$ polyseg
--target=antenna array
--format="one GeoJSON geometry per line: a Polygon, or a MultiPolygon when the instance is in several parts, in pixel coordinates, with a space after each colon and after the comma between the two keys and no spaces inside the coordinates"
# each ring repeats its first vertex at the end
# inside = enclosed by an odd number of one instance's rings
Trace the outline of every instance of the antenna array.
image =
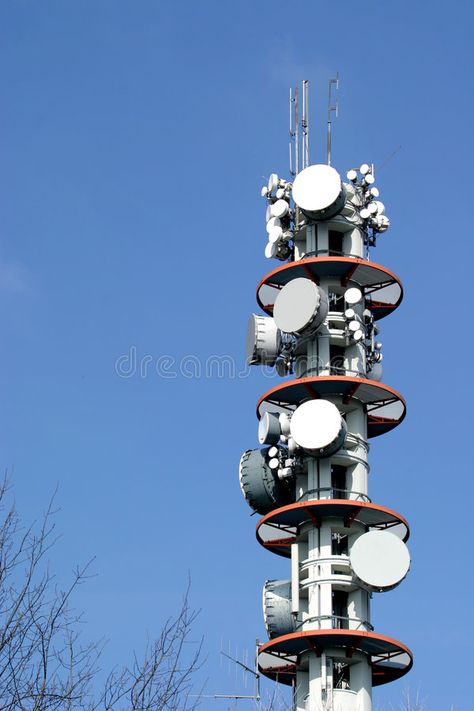
{"type": "Polygon", "coordinates": [[[303,81],[300,146],[298,88],[290,90],[290,181],[273,174],[260,193],[265,198],[268,241],[264,254],[286,263],[262,278],[257,290],[257,301],[264,314],[252,314],[247,333],[247,362],[274,367],[279,377],[290,376],[261,396],[257,404],[259,448],[244,451],[239,471],[241,490],[252,510],[262,516],[257,525],[257,540],[268,551],[289,559],[291,574],[288,580],[266,580],[263,593],[264,617],[269,641],[258,646],[258,673],[292,687],[294,711],[372,711],[372,687],[401,677],[412,667],[412,653],[403,643],[374,631],[370,610],[371,595],[396,588],[409,572],[410,558],[405,542],[410,532],[406,520],[397,512],[372,502],[368,494],[369,440],[393,430],[405,418],[405,401],[393,388],[382,383],[382,347],[379,322],[397,308],[403,295],[400,279],[384,266],[368,261],[368,251],[389,225],[370,163],[348,171],[345,182],[331,164],[331,119],[339,110],[332,93],[339,88],[339,75],[329,81],[328,108],[327,164],[309,165],[308,82],[303,81]]]}

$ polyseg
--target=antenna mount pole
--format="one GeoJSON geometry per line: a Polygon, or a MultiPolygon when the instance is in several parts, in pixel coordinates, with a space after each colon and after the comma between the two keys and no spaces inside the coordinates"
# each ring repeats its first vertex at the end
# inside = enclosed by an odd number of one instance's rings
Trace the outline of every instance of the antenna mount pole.
{"type": "Polygon", "coordinates": [[[308,94],[309,84],[308,80],[302,80],[302,116],[301,120],[302,134],[302,169],[308,167],[309,163],[309,135],[308,112],[308,94]]]}
{"type": "Polygon", "coordinates": [[[336,118],[338,117],[339,113],[339,103],[338,98],[333,105],[333,99],[332,94],[333,86],[337,91],[339,88],[339,74],[337,71],[336,78],[330,79],[328,89],[328,112],[327,135],[327,164],[331,166],[331,131],[332,113],[334,113],[336,118]]]}

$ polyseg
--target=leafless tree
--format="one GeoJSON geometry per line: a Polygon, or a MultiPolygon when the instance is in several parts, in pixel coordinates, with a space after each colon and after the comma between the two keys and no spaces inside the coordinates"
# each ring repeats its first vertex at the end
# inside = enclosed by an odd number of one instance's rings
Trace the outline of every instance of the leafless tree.
{"type": "Polygon", "coordinates": [[[122,709],[137,711],[190,711],[197,708],[199,694],[192,694],[195,674],[202,664],[202,642],[192,643],[191,634],[197,613],[189,606],[189,584],[179,613],[166,621],[156,639],[148,642],[142,656],[134,656],[132,664],[111,671],[104,679],[99,660],[104,647],[104,642],[83,643],[79,632],[81,616],[74,613],[71,605],[73,592],[88,579],[90,563],[74,571],[69,585],[64,590],[58,586],[48,567],[48,554],[56,540],[53,505],[49,506],[38,524],[24,529],[10,498],[8,483],[5,478],[0,485],[0,710],[41,711],[51,710],[118,711],[122,709]]]}
{"type": "MultiPolygon", "coordinates": [[[[427,711],[427,707],[425,701],[421,696],[419,690],[413,694],[407,689],[405,689],[402,695],[402,698],[398,708],[402,711],[427,711]]],[[[396,707],[391,704],[391,711],[396,711],[396,707]]]]}

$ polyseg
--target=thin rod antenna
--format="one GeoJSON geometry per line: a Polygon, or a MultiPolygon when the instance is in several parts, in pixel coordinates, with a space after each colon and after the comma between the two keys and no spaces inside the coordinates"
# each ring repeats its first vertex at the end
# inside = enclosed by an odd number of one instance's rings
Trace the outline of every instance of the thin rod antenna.
{"type": "Polygon", "coordinates": [[[255,669],[255,676],[254,674],[255,682],[255,695],[258,700],[262,699],[261,698],[260,683],[260,679],[261,675],[258,671],[258,662],[259,642],[257,638],[255,649],[255,657],[254,661],[255,669]]]}
{"type": "Polygon", "coordinates": [[[289,151],[290,173],[293,178],[296,174],[294,164],[293,165],[294,155],[295,134],[294,125],[294,109],[295,101],[292,87],[290,88],[289,101],[289,134],[290,138],[289,145],[289,151]]]}
{"type": "Polygon", "coordinates": [[[327,137],[327,161],[328,165],[331,165],[331,133],[332,113],[334,113],[336,118],[338,117],[339,113],[339,103],[337,99],[335,104],[333,104],[332,91],[334,86],[337,91],[339,88],[339,74],[337,71],[336,77],[329,81],[328,92],[328,114],[327,137]]]}
{"type": "Polygon", "coordinates": [[[295,131],[295,175],[297,175],[299,171],[299,125],[298,102],[298,89],[297,86],[294,90],[294,98],[295,102],[294,105],[294,109],[295,125],[294,123],[295,131]]]}
{"type": "Polygon", "coordinates": [[[309,163],[309,135],[308,112],[308,94],[309,84],[308,80],[302,80],[302,116],[301,120],[302,134],[302,169],[308,167],[309,163]]]}

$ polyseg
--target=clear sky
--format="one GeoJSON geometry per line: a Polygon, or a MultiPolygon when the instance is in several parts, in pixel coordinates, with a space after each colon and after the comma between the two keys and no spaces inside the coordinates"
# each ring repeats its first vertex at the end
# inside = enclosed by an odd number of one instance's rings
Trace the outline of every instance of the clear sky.
{"type": "MultiPolygon", "coordinates": [[[[408,644],[415,653],[415,669],[403,680],[375,691],[378,705],[396,704],[406,686],[428,698],[429,711],[466,710],[472,700],[472,452],[472,232],[472,3],[465,2],[252,2],[116,0],[3,0],[0,5],[0,465],[11,471],[19,509],[27,521],[38,515],[58,483],[60,541],[52,557],[61,580],[74,565],[95,555],[95,578],[80,590],[75,603],[86,612],[85,636],[110,638],[105,660],[112,664],[127,660],[178,606],[190,570],[193,604],[203,610],[195,634],[205,633],[207,693],[245,690],[219,658],[220,645],[251,654],[255,637],[264,638],[260,588],[266,578],[288,577],[289,564],[260,549],[254,538],[255,520],[239,492],[237,469],[242,450],[258,445],[254,404],[271,381],[257,369],[241,377],[247,316],[256,309],[255,286],[274,264],[265,261],[264,203],[259,195],[263,177],[274,171],[287,176],[287,90],[304,78],[311,80],[311,156],[314,163],[323,160],[327,80],[340,71],[340,116],[333,128],[333,163],[342,172],[365,161],[375,162],[380,190],[393,226],[380,240],[372,258],[399,273],[407,291],[402,307],[382,324],[385,381],[406,395],[409,415],[401,427],[372,444],[370,493],[375,502],[398,509],[411,523],[412,570],[404,585],[373,600],[375,628],[408,644]],[[205,372],[210,356],[227,356],[237,363],[235,373],[205,372]],[[136,353],[136,368],[125,359],[136,353]]],[[[204,707],[218,711],[226,706],[210,700],[204,707]]]]}

